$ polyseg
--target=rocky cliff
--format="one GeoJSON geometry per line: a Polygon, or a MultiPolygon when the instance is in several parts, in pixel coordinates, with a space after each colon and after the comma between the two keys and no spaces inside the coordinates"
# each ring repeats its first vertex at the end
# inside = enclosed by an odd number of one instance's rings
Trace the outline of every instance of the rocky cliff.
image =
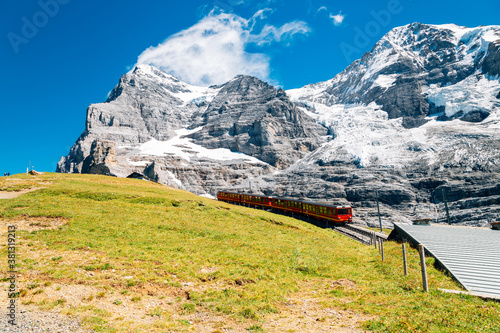
{"type": "Polygon", "coordinates": [[[202,195],[215,195],[218,189],[233,189],[335,202],[348,200],[355,208],[357,221],[377,224],[374,207],[377,195],[381,204],[384,223],[429,217],[445,223],[443,198],[449,201],[452,222],[480,226],[500,217],[500,82],[499,78],[500,26],[468,28],[451,25],[436,26],[416,23],[390,30],[368,53],[330,80],[287,91],[276,88],[254,77],[238,76],[223,85],[206,88],[191,86],[151,66],[143,65],[124,75],[104,103],[90,105],[87,111],[86,128],[67,156],[61,158],[57,171],[92,173],[125,176],[133,172],[140,172],[157,181],[202,195]]]}
{"type": "Polygon", "coordinates": [[[315,150],[324,141],[327,134],[327,129],[317,123],[293,104],[282,89],[277,89],[254,77],[238,76],[224,85],[202,116],[199,122],[195,121],[193,127],[202,126],[201,130],[190,136],[205,147],[212,148],[225,148],[259,158],[261,160],[279,168],[288,166],[300,159],[308,152],[315,150]]]}

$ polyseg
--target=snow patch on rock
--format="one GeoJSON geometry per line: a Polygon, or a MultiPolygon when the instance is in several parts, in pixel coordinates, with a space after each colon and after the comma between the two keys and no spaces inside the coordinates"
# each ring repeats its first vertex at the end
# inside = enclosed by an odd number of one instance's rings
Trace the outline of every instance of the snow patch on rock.
{"type": "Polygon", "coordinates": [[[496,97],[500,90],[500,81],[498,77],[489,79],[483,75],[478,74],[469,77],[453,85],[441,87],[435,84],[429,86],[427,99],[437,106],[444,106],[446,116],[451,117],[461,111],[466,114],[472,111],[483,111],[490,112],[495,108],[500,108],[500,102],[496,97]]]}
{"type": "Polygon", "coordinates": [[[240,160],[244,163],[257,164],[266,164],[266,163],[258,159],[239,152],[234,152],[228,149],[223,148],[209,149],[195,143],[190,139],[185,137],[201,130],[204,127],[199,127],[194,129],[184,129],[176,130],[176,136],[166,141],[160,141],[152,139],[136,148],[140,151],[137,155],[146,155],[157,156],[174,155],[188,161],[195,161],[201,159],[208,159],[222,161],[231,161],[240,160]]]}

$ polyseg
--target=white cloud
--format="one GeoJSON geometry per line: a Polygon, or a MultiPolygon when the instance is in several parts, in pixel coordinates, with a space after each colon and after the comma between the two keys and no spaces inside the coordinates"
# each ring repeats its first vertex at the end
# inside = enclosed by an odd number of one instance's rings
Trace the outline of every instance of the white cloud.
{"type": "Polygon", "coordinates": [[[212,12],[193,26],[171,36],[157,46],[146,49],[138,58],[137,64],[149,64],[161,69],[191,84],[205,86],[224,83],[239,74],[253,75],[269,82],[269,67],[270,57],[261,53],[251,53],[246,51],[246,45],[253,44],[260,46],[277,42],[290,41],[296,34],[307,34],[310,30],[306,23],[301,21],[294,21],[279,27],[266,24],[261,30],[256,28],[272,9],[259,10],[251,19],[245,19],[234,14],[212,12]]]}
{"type": "Polygon", "coordinates": [[[327,7],[326,6],[322,6],[317,10],[316,14],[317,14],[322,11],[325,10],[323,11],[327,11],[327,7]]]}
{"type": "Polygon", "coordinates": [[[278,28],[274,26],[266,24],[259,35],[251,35],[249,40],[260,46],[267,44],[270,44],[275,41],[279,42],[283,40],[291,40],[295,34],[306,34],[311,31],[306,23],[301,21],[296,21],[287,23],[282,26],[278,28]]]}
{"type": "Polygon", "coordinates": [[[335,26],[338,26],[342,24],[345,17],[345,16],[344,14],[343,16],[341,11],[336,15],[334,15],[330,14],[330,18],[333,19],[333,22],[335,26]]]}

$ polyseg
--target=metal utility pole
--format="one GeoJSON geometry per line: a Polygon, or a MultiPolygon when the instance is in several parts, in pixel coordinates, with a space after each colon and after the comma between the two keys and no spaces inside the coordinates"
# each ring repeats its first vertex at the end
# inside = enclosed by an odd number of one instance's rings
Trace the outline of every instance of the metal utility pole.
{"type": "Polygon", "coordinates": [[[447,201],[446,195],[445,193],[445,189],[442,189],[442,195],[445,207],[447,219],[448,224],[451,225],[450,217],[449,212],[447,201]]]}
{"type": "Polygon", "coordinates": [[[384,231],[382,229],[382,226],[380,214],[379,204],[378,195],[378,191],[376,191],[376,201],[377,205],[378,217],[379,220],[380,232],[384,231]]]}
{"type": "Polygon", "coordinates": [[[418,245],[420,258],[421,268],[422,278],[423,288],[425,292],[429,292],[427,276],[426,268],[425,255],[425,250],[423,245],[421,244],[418,245]]]}
{"type": "Polygon", "coordinates": [[[408,275],[407,264],[406,250],[405,243],[402,244],[403,259],[404,271],[404,275],[406,276],[408,275]]]}

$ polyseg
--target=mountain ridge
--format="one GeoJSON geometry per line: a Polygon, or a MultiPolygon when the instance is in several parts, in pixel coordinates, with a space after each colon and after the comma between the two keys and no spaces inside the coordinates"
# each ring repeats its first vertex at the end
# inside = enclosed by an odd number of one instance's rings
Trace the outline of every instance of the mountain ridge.
{"type": "Polygon", "coordinates": [[[408,221],[421,216],[439,218],[436,209],[442,209],[441,192],[460,190],[450,205],[456,208],[455,219],[457,223],[482,225],[499,216],[498,187],[500,168],[499,143],[500,113],[500,81],[497,73],[500,41],[500,26],[468,28],[451,25],[438,26],[415,23],[391,30],[368,52],[330,80],[285,91],[253,77],[240,75],[219,86],[195,87],[151,66],[139,65],[121,78],[104,103],[92,104],[87,111],[86,128],[69,153],[58,164],[57,172],[101,173],[123,177],[133,172],[143,173],[152,179],[202,195],[214,195],[218,189],[252,190],[270,195],[302,196],[317,200],[347,200],[357,209],[359,222],[374,223],[373,209],[374,193],[378,192],[387,214],[386,221],[408,221]]]}

